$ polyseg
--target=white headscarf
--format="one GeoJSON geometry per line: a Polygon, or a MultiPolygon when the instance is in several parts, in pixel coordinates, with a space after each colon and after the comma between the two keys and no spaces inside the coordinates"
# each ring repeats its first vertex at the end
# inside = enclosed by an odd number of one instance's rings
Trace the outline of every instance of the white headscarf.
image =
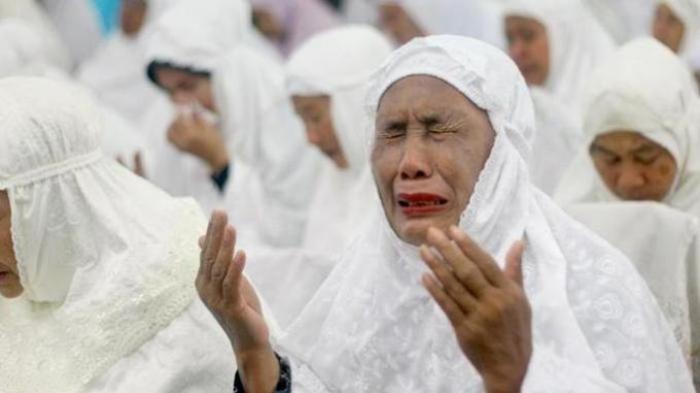
{"type": "Polygon", "coordinates": [[[582,137],[582,132],[579,119],[574,116],[566,107],[548,92],[536,86],[530,86],[530,90],[535,112],[537,130],[533,142],[533,152],[530,164],[531,182],[548,195],[552,195],[573,158],[578,153],[582,137]]]}
{"type": "MultiPolygon", "coordinates": [[[[450,36],[437,36],[414,40],[394,53],[375,78],[368,103],[373,117],[382,94],[395,82],[410,75],[432,75],[452,85],[487,113],[496,133],[494,145],[459,225],[502,265],[507,251],[516,240],[524,238],[528,244],[523,261],[527,294],[533,309],[534,351],[523,392],[692,392],[690,378],[675,340],[652,296],[627,259],[562,213],[549,199],[530,185],[527,173],[527,159],[534,128],[533,111],[527,88],[516,66],[501,51],[472,39],[450,36]]],[[[459,349],[449,322],[425,290],[418,283],[424,269],[416,248],[398,239],[381,211],[371,225],[340,263],[279,343],[300,361],[294,361],[296,385],[325,384],[329,392],[483,392],[482,380],[459,349]]]]}
{"type": "Polygon", "coordinates": [[[697,88],[687,68],[679,58],[659,42],[651,38],[642,38],[633,41],[623,47],[603,66],[594,73],[590,79],[584,123],[585,136],[584,147],[566,173],[557,192],[557,200],[563,204],[584,202],[608,201],[618,199],[607,188],[594,167],[589,152],[590,145],[597,136],[613,131],[626,130],[635,131],[666,148],[676,161],[678,172],[674,188],[664,201],[674,207],[700,217],[700,128],[700,113],[697,88]]]}
{"type": "Polygon", "coordinates": [[[697,340],[700,318],[700,300],[698,290],[700,279],[698,267],[700,260],[700,235],[697,217],[690,215],[656,202],[627,202],[593,203],[578,204],[567,207],[567,212],[623,252],[634,264],[651,289],[674,331],[676,337],[689,363],[692,355],[692,364],[700,364],[700,344],[697,340]]]}
{"type": "Polygon", "coordinates": [[[612,39],[584,5],[578,0],[509,0],[505,7],[504,16],[520,16],[534,19],[541,23],[545,26],[549,42],[550,58],[550,65],[549,74],[543,88],[551,93],[573,113],[577,116],[581,113],[581,102],[584,88],[590,80],[591,70],[606,59],[614,49],[614,43],[612,39]]]}
{"type": "Polygon", "coordinates": [[[446,34],[461,35],[479,39],[499,46],[503,46],[502,25],[498,8],[491,0],[373,0],[382,3],[394,3],[399,5],[405,10],[424,32],[429,35],[438,34],[446,34]]]}
{"type": "Polygon", "coordinates": [[[104,156],[99,147],[101,122],[99,114],[85,94],[69,85],[44,79],[9,78],[0,82],[0,189],[8,192],[11,209],[11,232],[25,299],[32,307],[26,318],[0,318],[0,355],[13,360],[0,363],[3,392],[53,391],[80,392],[85,385],[152,338],[184,311],[196,297],[193,284],[197,268],[198,253],[196,238],[203,230],[206,221],[193,201],[173,199],[104,156]]]}
{"type": "Polygon", "coordinates": [[[331,114],[335,132],[349,165],[347,169],[340,169],[329,160],[325,160],[310,209],[303,244],[305,249],[333,254],[341,252],[366,219],[367,215],[358,215],[357,212],[375,204],[375,193],[369,165],[366,131],[368,127],[363,109],[370,77],[379,67],[392,51],[391,43],[377,30],[368,26],[356,25],[334,29],[320,34],[307,41],[291,58],[287,66],[287,88],[291,95],[305,96],[326,95],[331,98],[331,114]]]}
{"type": "Polygon", "coordinates": [[[648,36],[654,9],[654,3],[658,0],[584,0],[585,3],[596,17],[618,44],[623,44],[632,39],[642,36],[648,36]]]}
{"type": "Polygon", "coordinates": [[[147,44],[146,57],[148,61],[158,61],[170,63],[176,66],[193,68],[200,71],[213,71],[221,56],[241,42],[249,38],[252,28],[250,4],[243,0],[201,0],[199,1],[179,1],[174,5],[170,7],[155,21],[147,44]]]}

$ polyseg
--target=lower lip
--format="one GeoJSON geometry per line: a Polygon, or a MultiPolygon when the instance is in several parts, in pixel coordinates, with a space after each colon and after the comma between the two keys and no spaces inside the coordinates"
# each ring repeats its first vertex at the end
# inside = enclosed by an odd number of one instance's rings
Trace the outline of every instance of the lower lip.
{"type": "Polygon", "coordinates": [[[9,280],[11,276],[9,272],[0,272],[0,284],[1,284],[5,281],[9,280]]]}
{"type": "Polygon", "coordinates": [[[427,216],[435,214],[444,211],[447,207],[445,203],[441,205],[434,205],[418,206],[400,207],[403,214],[407,217],[411,218],[416,217],[427,216]]]}

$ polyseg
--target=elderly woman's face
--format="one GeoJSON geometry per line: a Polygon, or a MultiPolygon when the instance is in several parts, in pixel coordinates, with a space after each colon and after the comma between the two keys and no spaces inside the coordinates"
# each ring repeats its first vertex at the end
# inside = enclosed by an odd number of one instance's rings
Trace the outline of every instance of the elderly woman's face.
{"type": "Polygon", "coordinates": [[[314,145],[325,155],[335,163],[338,168],[343,169],[348,168],[348,163],[337,137],[332,118],[331,103],[331,97],[324,95],[319,96],[293,96],[292,99],[295,110],[297,114],[303,121],[305,125],[307,140],[314,145]]]}
{"type": "Polygon", "coordinates": [[[678,53],[684,36],[685,28],[683,23],[666,4],[660,4],[657,8],[655,14],[652,29],[654,37],[667,46],[674,52],[678,53]]]}
{"type": "Polygon", "coordinates": [[[665,148],[636,132],[626,131],[615,131],[598,136],[590,147],[590,154],[597,170],[609,190],[622,200],[641,201],[663,201],[673,186],[677,171],[677,165],[674,158],[665,148]]]}
{"type": "Polygon", "coordinates": [[[511,57],[517,65],[529,85],[541,86],[545,84],[549,75],[550,63],[550,51],[548,35],[545,26],[536,20],[529,18],[514,16],[507,16],[505,26],[508,44],[508,50],[511,57]]]}
{"type": "Polygon", "coordinates": [[[18,296],[22,293],[23,289],[20,283],[19,276],[17,269],[17,262],[15,258],[14,249],[11,234],[11,222],[10,205],[7,192],[0,190],[0,295],[7,298],[13,298],[18,296]]]}
{"type": "Polygon", "coordinates": [[[404,9],[399,4],[390,3],[386,4],[382,4],[379,9],[380,25],[398,44],[402,45],[408,42],[414,38],[426,35],[425,33],[404,9]]]}
{"type": "Polygon", "coordinates": [[[386,216],[396,234],[404,241],[416,245],[423,244],[429,226],[446,230],[451,225],[456,225],[467,205],[481,171],[490,153],[495,134],[486,113],[477,107],[461,93],[446,82],[430,76],[410,76],[399,81],[389,88],[381,99],[376,120],[376,138],[371,157],[375,179],[386,216]]]}
{"type": "Polygon", "coordinates": [[[217,109],[214,100],[213,91],[210,78],[202,75],[197,75],[181,70],[170,68],[162,67],[156,70],[156,78],[159,84],[169,95],[172,102],[178,105],[189,105],[196,102],[205,108],[217,114],[217,109]]]}

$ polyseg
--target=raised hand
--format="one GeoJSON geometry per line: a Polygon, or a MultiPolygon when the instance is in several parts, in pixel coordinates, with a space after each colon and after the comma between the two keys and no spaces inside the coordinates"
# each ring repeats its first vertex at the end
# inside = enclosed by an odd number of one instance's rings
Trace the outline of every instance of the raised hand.
{"type": "Polygon", "coordinates": [[[213,173],[221,171],[229,162],[229,157],[223,137],[218,129],[206,121],[196,114],[180,114],[173,122],[169,128],[167,134],[168,140],[179,150],[194,155],[198,157],[207,163],[213,173]]]}
{"type": "Polygon", "coordinates": [[[427,244],[421,247],[421,256],[433,274],[426,273],[422,280],[424,286],[445,313],[454,329],[459,344],[464,354],[481,375],[488,393],[506,393],[519,392],[526,374],[532,351],[531,312],[523,286],[521,260],[524,247],[521,241],[516,243],[508,253],[506,269],[502,272],[491,256],[486,253],[461,230],[454,226],[446,233],[433,227],[428,231],[427,244]]]}
{"type": "Polygon", "coordinates": [[[254,290],[243,274],[246,256],[242,251],[235,252],[236,235],[234,228],[228,225],[228,219],[225,213],[215,210],[210,221],[206,236],[200,240],[200,267],[196,281],[196,287],[201,298],[227,334],[235,352],[239,372],[247,392],[272,392],[279,378],[279,364],[269,342],[269,330],[263,317],[260,302],[254,290]]]}

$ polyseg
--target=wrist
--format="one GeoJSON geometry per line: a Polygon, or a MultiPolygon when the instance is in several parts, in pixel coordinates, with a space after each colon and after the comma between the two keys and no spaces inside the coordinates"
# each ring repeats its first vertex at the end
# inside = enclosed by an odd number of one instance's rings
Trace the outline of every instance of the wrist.
{"type": "Polygon", "coordinates": [[[522,387],[524,380],[524,376],[515,380],[512,379],[508,380],[502,377],[498,379],[494,378],[490,380],[486,378],[484,380],[485,391],[488,393],[521,393],[522,387]]]}
{"type": "Polygon", "coordinates": [[[238,368],[238,372],[246,392],[251,393],[270,393],[274,392],[280,378],[280,365],[277,357],[271,347],[265,349],[251,350],[240,352],[236,352],[236,357],[238,368]]]}

